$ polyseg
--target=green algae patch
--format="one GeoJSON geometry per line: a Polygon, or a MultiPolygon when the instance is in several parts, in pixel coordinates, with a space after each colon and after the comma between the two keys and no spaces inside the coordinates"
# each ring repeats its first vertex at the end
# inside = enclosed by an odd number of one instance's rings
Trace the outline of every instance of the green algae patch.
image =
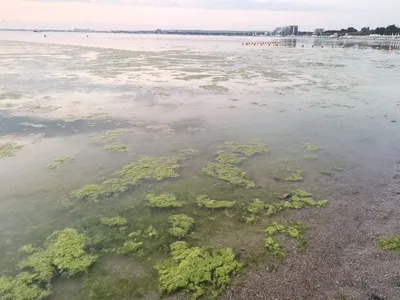
{"type": "Polygon", "coordinates": [[[40,300],[50,296],[51,292],[48,290],[43,289],[37,284],[37,280],[36,275],[25,272],[23,272],[14,277],[4,276],[0,276],[0,298],[4,300],[40,300]]]}
{"type": "Polygon", "coordinates": [[[290,182],[298,181],[302,181],[304,178],[303,173],[304,175],[304,171],[300,170],[296,170],[292,172],[285,178],[285,181],[292,181],[290,182]]]}
{"type": "Polygon", "coordinates": [[[130,299],[128,300],[141,299],[145,294],[146,290],[146,286],[143,285],[143,280],[139,280],[139,281],[135,278],[125,277],[121,277],[113,275],[108,275],[106,276],[96,277],[96,278],[87,280],[85,284],[85,289],[88,290],[89,298],[91,300],[109,300],[113,299],[117,300],[121,299],[130,299]]]}
{"type": "Polygon", "coordinates": [[[194,154],[199,152],[199,150],[191,148],[185,148],[187,149],[183,149],[179,151],[181,154],[186,155],[194,154]]]}
{"type": "Polygon", "coordinates": [[[265,213],[265,215],[270,216],[271,216],[283,210],[284,206],[280,204],[274,205],[266,204],[258,198],[254,198],[252,202],[247,205],[245,209],[246,211],[247,212],[251,214],[249,217],[242,216],[241,220],[246,223],[253,224],[257,221],[257,217],[255,217],[261,213],[265,213]]]}
{"type": "Polygon", "coordinates": [[[317,201],[312,198],[312,194],[304,191],[302,190],[296,190],[291,192],[292,198],[291,196],[291,201],[285,201],[283,202],[283,206],[284,208],[293,209],[299,209],[304,208],[310,206],[319,208],[324,207],[328,204],[328,200],[325,200],[317,201]]]}
{"type": "Polygon", "coordinates": [[[318,158],[315,156],[309,155],[305,155],[302,157],[306,160],[315,160],[318,158]]]}
{"type": "Polygon", "coordinates": [[[26,258],[19,263],[20,268],[27,268],[32,269],[35,274],[38,281],[45,282],[50,282],[54,276],[56,269],[52,264],[52,260],[48,253],[44,250],[40,250],[39,252],[36,252],[26,258]]]}
{"type": "Polygon", "coordinates": [[[120,171],[114,174],[118,176],[131,185],[134,185],[141,180],[149,179],[158,180],[162,180],[168,178],[172,178],[179,177],[179,174],[175,171],[179,168],[178,159],[175,158],[161,157],[156,158],[152,157],[141,157],[139,163],[127,165],[120,171]]]}
{"type": "Polygon", "coordinates": [[[223,93],[229,91],[229,89],[225,87],[214,84],[210,85],[203,85],[199,87],[205,90],[221,93],[223,93]]]}
{"type": "Polygon", "coordinates": [[[20,262],[20,268],[29,268],[34,271],[37,279],[42,282],[50,282],[57,272],[69,277],[85,271],[97,260],[98,256],[89,254],[86,253],[85,248],[89,238],[73,229],[67,228],[63,230],[54,232],[46,241],[44,249],[41,249],[26,258],[20,262]]]}
{"type": "Polygon", "coordinates": [[[246,158],[240,157],[236,154],[228,154],[223,152],[219,152],[216,157],[216,159],[219,163],[223,164],[227,164],[234,165],[239,163],[243,161],[246,158]]]}
{"type": "Polygon", "coordinates": [[[120,254],[137,254],[141,253],[142,248],[144,247],[144,243],[142,242],[138,242],[129,240],[125,242],[124,243],[121,248],[116,249],[116,252],[120,254]]]}
{"type": "Polygon", "coordinates": [[[180,215],[173,215],[168,218],[168,222],[171,224],[171,228],[169,229],[169,233],[174,236],[180,238],[182,238],[186,236],[190,231],[192,229],[195,222],[193,218],[183,214],[178,214],[180,215]]]}
{"type": "Polygon", "coordinates": [[[305,149],[311,152],[318,151],[318,150],[322,150],[323,148],[319,146],[309,143],[305,143],[304,145],[305,149]]]}
{"type": "Polygon", "coordinates": [[[127,225],[128,223],[127,219],[122,217],[116,216],[118,217],[104,217],[100,219],[101,223],[110,227],[119,227],[127,225]]]}
{"type": "Polygon", "coordinates": [[[253,200],[247,207],[247,211],[255,215],[256,215],[263,211],[265,207],[265,203],[260,200],[261,199],[255,198],[257,199],[253,199],[253,200]]]}
{"type": "Polygon", "coordinates": [[[31,254],[35,252],[39,251],[39,249],[35,248],[30,244],[22,246],[19,250],[20,253],[31,254]]]}
{"type": "Polygon", "coordinates": [[[176,208],[183,207],[183,203],[177,200],[175,194],[164,193],[159,195],[151,194],[147,194],[146,197],[147,202],[148,206],[155,208],[176,208]]]}
{"type": "Polygon", "coordinates": [[[233,152],[238,153],[240,153],[248,157],[250,157],[256,154],[260,154],[269,152],[269,148],[267,148],[265,144],[257,141],[252,141],[247,144],[242,144],[230,143],[226,143],[226,146],[229,146],[233,152]]]}
{"type": "Polygon", "coordinates": [[[264,244],[267,250],[268,251],[280,259],[284,259],[286,256],[283,250],[281,245],[276,241],[274,237],[279,234],[292,238],[297,240],[299,248],[303,246],[305,242],[303,235],[303,231],[305,230],[305,226],[302,222],[298,222],[288,225],[283,225],[275,222],[265,229],[266,238],[264,244]]]}
{"type": "Polygon", "coordinates": [[[165,133],[175,133],[175,130],[168,125],[166,124],[163,124],[159,125],[147,125],[146,128],[152,131],[157,131],[165,133]]]}
{"type": "Polygon", "coordinates": [[[47,168],[50,169],[57,169],[62,167],[74,161],[74,159],[73,157],[69,157],[65,156],[67,157],[62,157],[54,160],[51,164],[47,165],[47,168]]]}
{"type": "Polygon", "coordinates": [[[94,201],[98,200],[99,197],[101,193],[99,192],[101,187],[99,186],[101,185],[93,184],[91,185],[86,185],[82,188],[78,190],[73,192],[72,195],[73,197],[78,199],[81,200],[89,200],[94,201]]]}
{"type": "Polygon", "coordinates": [[[230,283],[230,275],[236,272],[241,268],[241,264],[234,259],[234,254],[230,248],[215,249],[210,247],[194,247],[190,248],[188,244],[184,242],[175,242],[170,247],[172,256],[154,267],[159,272],[159,284],[161,292],[165,293],[169,293],[180,290],[185,290],[191,294],[191,299],[197,299],[203,296],[210,299],[207,295],[211,291],[214,296],[218,295],[223,292],[230,283]]]}
{"type": "Polygon", "coordinates": [[[24,146],[18,144],[14,142],[9,142],[1,144],[0,145],[0,158],[7,157],[11,157],[16,155],[16,153],[24,146]]]}
{"type": "Polygon", "coordinates": [[[109,142],[115,140],[120,137],[121,137],[125,134],[133,132],[129,129],[115,129],[113,130],[108,131],[103,135],[95,136],[93,139],[94,142],[101,143],[109,142]]]}
{"type": "Polygon", "coordinates": [[[255,188],[256,186],[254,182],[250,180],[246,172],[234,165],[221,163],[210,163],[202,170],[204,174],[220,179],[229,183],[235,185],[243,186],[247,188],[255,188]]]}
{"type": "Polygon", "coordinates": [[[383,250],[400,251],[400,235],[396,236],[394,236],[390,238],[387,238],[378,240],[377,244],[378,248],[382,249],[383,250]]]}
{"type": "Polygon", "coordinates": [[[123,145],[107,145],[103,148],[107,151],[114,152],[128,152],[129,150],[129,148],[127,146],[123,145]]]}
{"type": "Polygon", "coordinates": [[[127,165],[119,171],[114,173],[115,178],[107,180],[100,184],[93,184],[87,185],[80,189],[72,192],[71,196],[79,200],[87,200],[95,202],[103,198],[109,197],[121,194],[127,191],[129,187],[136,185],[139,182],[143,180],[153,180],[160,181],[169,178],[179,177],[179,174],[175,171],[180,167],[176,158],[171,158],[161,157],[157,158],[149,157],[141,157],[139,162],[127,165]]]}
{"type": "Polygon", "coordinates": [[[294,190],[289,193],[293,196],[294,196],[302,198],[308,198],[313,196],[314,195],[310,193],[300,189],[296,190],[294,190]]]}
{"type": "Polygon", "coordinates": [[[57,269],[68,276],[72,276],[78,273],[86,271],[97,259],[98,255],[90,255],[85,252],[85,248],[88,238],[74,229],[69,228],[53,233],[48,239],[46,243],[46,251],[51,259],[53,265],[57,267],[57,269]]]}
{"type": "Polygon", "coordinates": [[[234,201],[221,201],[209,199],[208,197],[204,195],[201,195],[196,198],[196,200],[197,206],[206,208],[211,209],[219,209],[230,208],[234,206],[236,202],[234,201]]]}
{"type": "Polygon", "coordinates": [[[143,236],[146,238],[150,238],[157,237],[159,235],[157,230],[151,225],[145,230],[144,229],[143,236]]]}

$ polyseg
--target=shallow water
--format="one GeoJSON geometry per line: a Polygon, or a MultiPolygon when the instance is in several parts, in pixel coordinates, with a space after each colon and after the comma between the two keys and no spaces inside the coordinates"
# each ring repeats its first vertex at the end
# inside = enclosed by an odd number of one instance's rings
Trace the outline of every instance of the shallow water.
{"type": "MultiPolygon", "coordinates": [[[[90,288],[85,288],[85,281],[111,275],[129,280],[131,284],[154,281],[155,275],[152,265],[164,257],[169,244],[174,240],[167,233],[167,218],[171,211],[155,211],[145,206],[144,197],[147,192],[175,192],[188,206],[177,211],[193,216],[197,222],[194,233],[187,238],[188,244],[233,248],[235,253],[246,248],[244,258],[262,251],[262,229],[274,219],[268,218],[261,220],[254,226],[240,223],[241,206],[258,197],[267,203],[278,203],[277,194],[299,188],[312,192],[318,198],[333,201],[333,182],[360,184],[367,179],[389,175],[393,162],[399,154],[400,140],[400,101],[398,95],[398,83],[400,79],[400,52],[367,48],[362,44],[342,49],[340,42],[333,47],[304,47],[288,48],[284,39],[278,47],[242,47],[243,38],[115,35],[48,34],[45,40],[41,34],[20,34],[0,33],[0,143],[12,141],[24,146],[14,156],[0,158],[0,240],[0,270],[13,275],[20,256],[17,249],[26,244],[40,246],[53,231],[71,226],[94,236],[100,229],[98,220],[100,216],[122,215],[130,221],[130,229],[146,228],[151,224],[159,230],[161,237],[149,245],[148,259],[105,254],[86,275],[72,279],[56,279],[53,288],[53,299],[87,299],[90,288]],[[179,178],[158,182],[143,182],[122,195],[95,203],[84,203],[71,200],[70,192],[87,184],[102,182],[124,166],[142,156],[180,156],[179,178]],[[255,190],[236,187],[202,174],[202,170],[226,141],[244,143],[257,138],[271,149],[269,153],[251,157],[240,165],[258,186],[255,190]],[[193,206],[193,195],[206,194],[222,200],[238,201],[237,210],[209,212],[193,206]],[[116,128],[132,130],[104,143],[94,141],[96,137],[116,128]],[[294,183],[283,181],[289,170],[304,169],[304,181],[294,183]],[[73,157],[74,161],[59,169],[51,170],[45,167],[56,159],[65,156],[73,157]],[[107,152],[103,147],[108,144],[127,145],[132,151],[119,153],[107,152]],[[139,122],[154,125],[167,124],[171,130],[145,128],[139,122]],[[323,147],[319,151],[310,153],[304,147],[305,142],[323,147]],[[194,148],[199,152],[182,156],[180,149],[194,148]],[[318,159],[310,161],[304,159],[303,155],[316,155],[318,159]],[[331,170],[343,167],[343,172],[331,170]]],[[[153,284],[146,283],[143,299],[158,299],[153,284]]],[[[290,220],[290,212],[280,218],[290,220]]]]}

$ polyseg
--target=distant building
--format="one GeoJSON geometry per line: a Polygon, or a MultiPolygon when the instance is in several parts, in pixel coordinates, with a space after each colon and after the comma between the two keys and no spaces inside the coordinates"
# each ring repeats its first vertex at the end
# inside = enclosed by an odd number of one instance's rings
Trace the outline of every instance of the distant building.
{"type": "Polygon", "coordinates": [[[321,35],[326,31],[322,28],[318,28],[314,30],[314,34],[317,35],[321,35]]]}
{"type": "Polygon", "coordinates": [[[298,26],[296,25],[289,25],[291,26],[280,27],[276,27],[272,34],[273,35],[278,36],[276,35],[283,36],[297,36],[298,34],[298,26]]]}
{"type": "Polygon", "coordinates": [[[74,28],[74,32],[90,32],[93,30],[89,29],[84,29],[76,28],[75,30],[74,28]]]}

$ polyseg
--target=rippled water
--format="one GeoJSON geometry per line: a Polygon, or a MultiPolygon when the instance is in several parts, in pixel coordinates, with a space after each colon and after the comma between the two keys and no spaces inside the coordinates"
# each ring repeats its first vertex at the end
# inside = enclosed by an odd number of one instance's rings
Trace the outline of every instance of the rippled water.
{"type": "MultiPolygon", "coordinates": [[[[20,256],[17,249],[28,243],[39,245],[55,230],[72,227],[91,233],[92,220],[104,215],[122,215],[136,226],[152,224],[163,232],[168,212],[155,212],[142,205],[145,193],[159,191],[175,192],[183,198],[189,193],[211,195],[243,204],[258,196],[270,204],[277,201],[275,194],[299,187],[331,201],[333,182],[362,184],[366,179],[387,175],[399,150],[400,101],[399,97],[400,61],[398,51],[378,50],[355,42],[343,49],[341,43],[333,43],[321,49],[321,41],[299,40],[295,48],[292,41],[279,40],[279,46],[243,46],[242,42],[251,41],[243,38],[118,35],[90,35],[49,33],[45,39],[42,34],[0,34],[0,143],[12,141],[24,146],[13,156],[0,159],[0,270],[12,275],[20,256]],[[70,192],[87,184],[98,183],[110,177],[112,173],[143,155],[156,156],[177,156],[188,147],[199,151],[182,159],[179,178],[158,183],[147,182],[118,197],[97,203],[70,203],[70,192]],[[257,138],[271,149],[269,154],[256,156],[245,161],[241,166],[259,187],[253,190],[233,187],[202,174],[201,170],[226,141],[244,143],[257,138]],[[96,143],[93,138],[110,130],[121,128],[132,131],[106,143],[96,143]],[[292,183],[282,180],[288,170],[303,169],[305,176],[302,182],[292,183]],[[64,156],[74,157],[73,162],[59,169],[51,170],[45,167],[54,160],[64,156]],[[317,160],[309,161],[303,157],[309,155],[303,143],[311,143],[322,147],[317,160]],[[104,150],[104,144],[122,144],[131,148],[131,152],[111,153],[104,150]],[[141,122],[152,125],[167,125],[171,130],[143,128],[141,122]],[[333,171],[342,168],[343,172],[333,171]]],[[[183,212],[195,215],[196,223],[195,233],[187,239],[189,244],[231,247],[236,251],[246,245],[250,253],[263,243],[259,233],[268,220],[252,227],[239,222],[240,210],[234,211],[233,216],[220,212],[207,213],[188,207],[183,212]]],[[[149,254],[149,261],[106,254],[88,273],[88,278],[93,279],[106,274],[131,280],[147,278],[155,279],[151,265],[166,255],[160,249],[167,246],[171,239],[160,240],[158,248],[149,254]]],[[[55,299],[87,299],[90,288],[85,288],[85,275],[74,279],[56,279],[53,290],[55,299]]],[[[151,289],[144,292],[146,299],[156,299],[159,295],[151,289]]]]}

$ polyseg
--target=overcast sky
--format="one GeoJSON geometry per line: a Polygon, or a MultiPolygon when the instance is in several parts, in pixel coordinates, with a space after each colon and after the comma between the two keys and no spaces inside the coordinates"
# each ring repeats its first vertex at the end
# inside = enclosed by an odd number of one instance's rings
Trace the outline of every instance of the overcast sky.
{"type": "Polygon", "coordinates": [[[23,27],[83,28],[110,29],[122,28],[127,29],[172,29],[176,28],[189,29],[221,29],[244,30],[271,30],[278,26],[293,24],[298,24],[301,30],[312,30],[317,27],[328,28],[341,28],[353,26],[359,29],[364,26],[374,27],[400,23],[400,0],[0,0],[0,28],[23,27]]]}

